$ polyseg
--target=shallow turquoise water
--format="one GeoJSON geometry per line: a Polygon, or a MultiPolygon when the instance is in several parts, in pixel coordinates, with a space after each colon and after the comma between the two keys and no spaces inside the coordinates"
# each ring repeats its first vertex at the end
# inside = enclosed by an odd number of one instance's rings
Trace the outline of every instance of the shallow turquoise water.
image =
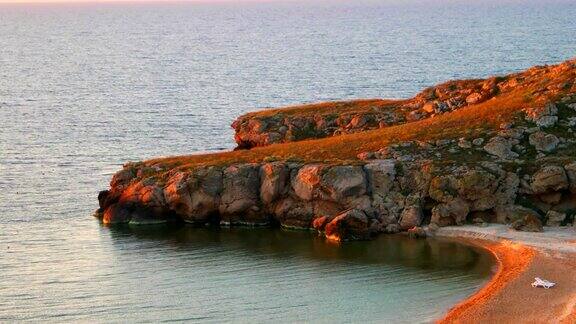
{"type": "MultiPolygon", "coordinates": [[[[410,240],[402,236],[382,236],[374,241],[334,245],[310,233],[267,229],[204,229],[188,227],[129,227],[112,229],[96,226],[79,233],[66,227],[56,234],[26,242],[3,238],[8,247],[0,263],[1,268],[16,275],[2,277],[0,319],[7,321],[22,320],[76,321],[94,319],[105,322],[180,320],[216,322],[384,322],[414,322],[429,321],[438,317],[453,304],[470,294],[487,280],[494,260],[487,253],[448,241],[428,240],[410,240]]],[[[33,224],[29,229],[38,233],[42,231],[33,224]]]]}
{"type": "Polygon", "coordinates": [[[161,156],[233,148],[232,131],[228,126],[236,116],[254,109],[325,100],[377,97],[407,97],[434,83],[453,78],[474,77],[517,71],[535,64],[556,63],[576,54],[576,3],[572,1],[492,1],[447,5],[442,1],[416,6],[413,1],[392,5],[377,0],[241,4],[164,4],[0,5],[0,321],[25,320],[73,321],[95,319],[105,321],[185,319],[252,322],[329,321],[423,321],[445,310],[452,303],[472,291],[485,280],[484,262],[467,248],[430,242],[428,247],[411,252],[410,247],[420,243],[397,241],[358,242],[340,247],[328,245],[303,233],[183,230],[159,233],[154,229],[132,232],[103,228],[90,216],[97,205],[97,192],[106,188],[110,177],[126,161],[161,156]]]}

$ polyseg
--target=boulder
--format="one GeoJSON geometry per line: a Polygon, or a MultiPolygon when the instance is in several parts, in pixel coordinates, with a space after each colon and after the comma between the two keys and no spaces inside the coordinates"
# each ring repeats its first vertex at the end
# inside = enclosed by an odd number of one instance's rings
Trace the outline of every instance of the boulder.
{"type": "Polygon", "coordinates": [[[516,200],[519,189],[520,183],[520,179],[515,172],[506,172],[505,176],[501,178],[501,179],[495,193],[494,194],[495,206],[500,206],[509,205],[513,204],[516,200]]]}
{"type": "Polygon", "coordinates": [[[103,214],[102,221],[105,224],[120,224],[129,222],[131,218],[131,213],[125,206],[121,204],[116,203],[111,205],[105,210],[103,214]]]}
{"type": "Polygon", "coordinates": [[[526,114],[526,119],[533,122],[536,122],[544,117],[551,116],[556,116],[558,112],[558,111],[557,107],[553,104],[552,103],[548,103],[548,104],[541,106],[529,107],[524,109],[524,110],[526,114]]]}
{"type": "Polygon", "coordinates": [[[435,224],[441,227],[453,225],[463,225],[470,210],[469,205],[463,200],[459,198],[456,198],[446,203],[442,203],[437,205],[433,207],[432,212],[431,223],[435,224]]]}
{"type": "Polygon", "coordinates": [[[475,92],[466,97],[466,103],[469,104],[474,104],[478,103],[484,99],[481,93],[475,92]]]}
{"type": "Polygon", "coordinates": [[[503,160],[511,160],[516,158],[520,155],[512,151],[512,142],[500,136],[496,136],[489,140],[489,142],[484,146],[484,150],[488,153],[497,157],[503,160]]]}
{"type": "Polygon", "coordinates": [[[535,173],[532,177],[531,185],[531,189],[534,194],[539,194],[567,189],[569,185],[567,176],[565,171],[563,167],[552,165],[543,167],[535,173]]]}
{"type": "Polygon", "coordinates": [[[139,206],[143,208],[149,209],[153,212],[160,215],[166,213],[168,210],[166,201],[164,195],[163,188],[159,186],[159,184],[155,178],[148,178],[139,182],[133,183],[125,188],[119,199],[119,203],[125,204],[131,206],[139,206]]]}
{"type": "Polygon", "coordinates": [[[502,224],[510,224],[515,222],[518,220],[522,219],[527,216],[535,217],[536,218],[540,218],[537,212],[525,207],[517,205],[509,205],[507,206],[502,206],[495,208],[494,213],[495,211],[496,222],[502,224]]]}
{"type": "Polygon", "coordinates": [[[273,215],[276,221],[284,227],[288,228],[307,229],[311,227],[315,215],[313,206],[311,203],[294,199],[294,198],[289,197],[279,200],[275,205],[273,215]]]}
{"type": "Polygon", "coordinates": [[[437,104],[434,102],[427,102],[427,103],[423,105],[422,110],[430,114],[440,112],[438,111],[437,110],[437,104]]]}
{"type": "Polygon", "coordinates": [[[534,146],[537,151],[542,152],[550,152],[554,151],[557,147],[560,141],[555,135],[546,133],[541,131],[540,131],[530,134],[529,139],[530,145],[534,146]]]}
{"type": "Polygon", "coordinates": [[[369,219],[363,211],[355,209],[351,209],[337,216],[325,226],[325,234],[327,239],[339,242],[353,240],[362,240],[369,239],[371,235],[369,228],[369,219]]]}
{"type": "Polygon", "coordinates": [[[548,226],[559,226],[563,223],[566,218],[566,214],[564,213],[559,212],[551,210],[549,210],[546,215],[547,223],[548,226]]]}
{"type": "Polygon", "coordinates": [[[551,127],[555,125],[558,121],[558,117],[556,116],[543,116],[539,118],[538,118],[535,122],[538,127],[542,127],[546,128],[547,127],[551,127]]]}
{"type": "Polygon", "coordinates": [[[269,204],[278,199],[285,192],[288,179],[288,169],[283,162],[264,163],[260,169],[260,176],[261,180],[260,191],[260,198],[264,204],[269,204]]]}
{"type": "Polygon", "coordinates": [[[97,212],[97,215],[102,216],[101,213],[103,213],[107,208],[109,206],[113,203],[115,203],[118,198],[119,197],[114,197],[114,195],[108,190],[104,190],[99,192],[98,196],[99,208],[97,212]]]}
{"type": "Polygon", "coordinates": [[[413,239],[417,239],[426,238],[427,236],[426,230],[424,228],[417,226],[410,228],[407,232],[409,237],[413,239]]]}
{"type": "Polygon", "coordinates": [[[566,173],[569,181],[569,188],[572,193],[576,193],[576,162],[573,162],[565,166],[566,173]]]}
{"type": "Polygon", "coordinates": [[[259,177],[259,166],[255,164],[240,164],[227,167],[223,172],[223,189],[219,206],[219,211],[221,218],[221,222],[225,224],[246,224],[244,223],[254,224],[267,223],[267,218],[260,212],[259,191],[260,184],[259,177]]]}
{"type": "Polygon", "coordinates": [[[318,191],[320,187],[321,175],[324,166],[320,165],[305,165],[297,171],[296,175],[293,178],[291,184],[293,189],[296,196],[303,200],[309,201],[315,199],[318,195],[318,191]]]}
{"type": "Polygon", "coordinates": [[[319,232],[323,232],[325,228],[326,225],[330,222],[331,218],[327,216],[320,216],[322,217],[315,218],[312,223],[312,227],[317,231],[319,232]]]}
{"type": "Polygon", "coordinates": [[[540,220],[536,216],[529,214],[526,215],[510,224],[510,227],[518,231],[531,232],[542,232],[543,230],[542,224],[540,220]]]}
{"type": "Polygon", "coordinates": [[[222,191],[223,181],[222,171],[218,168],[214,167],[208,167],[195,170],[191,172],[178,172],[170,177],[164,189],[164,194],[167,205],[170,210],[187,222],[200,223],[208,221],[211,216],[219,213],[220,195],[222,191]]]}
{"type": "Polygon", "coordinates": [[[472,143],[475,146],[481,146],[484,142],[484,138],[477,138],[473,140],[472,143]]]}
{"type": "Polygon", "coordinates": [[[555,205],[559,203],[562,199],[562,192],[550,192],[552,193],[547,193],[539,195],[539,199],[546,204],[551,205],[555,205]]]}
{"type": "Polygon", "coordinates": [[[164,190],[164,194],[168,207],[178,215],[182,216],[184,219],[188,218],[192,218],[193,211],[192,200],[188,180],[188,174],[182,172],[178,172],[170,177],[164,190]]]}
{"type": "Polygon", "coordinates": [[[495,192],[498,185],[498,182],[495,176],[485,171],[474,170],[470,170],[458,178],[456,185],[459,197],[460,197],[466,200],[479,200],[487,197],[491,197],[493,192],[495,192]]]}
{"type": "Polygon", "coordinates": [[[401,230],[400,225],[396,223],[394,223],[386,225],[384,232],[388,234],[395,234],[400,232],[401,230]]]}
{"type": "Polygon", "coordinates": [[[366,178],[361,166],[334,166],[328,168],[321,176],[321,183],[322,199],[338,202],[347,197],[355,197],[360,196],[366,193],[366,178]]]}
{"type": "Polygon", "coordinates": [[[414,227],[421,225],[423,218],[423,214],[421,206],[411,206],[405,208],[401,214],[400,221],[399,225],[402,230],[407,230],[414,227]]]}
{"type": "Polygon", "coordinates": [[[456,197],[457,193],[457,180],[454,176],[450,175],[444,175],[432,178],[429,189],[428,193],[430,197],[436,201],[441,202],[448,202],[452,200],[456,197]]]}

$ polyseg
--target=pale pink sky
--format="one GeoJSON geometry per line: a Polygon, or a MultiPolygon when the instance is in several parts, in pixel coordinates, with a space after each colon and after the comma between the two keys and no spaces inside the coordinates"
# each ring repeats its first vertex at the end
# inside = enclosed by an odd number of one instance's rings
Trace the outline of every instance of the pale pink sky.
{"type": "Polygon", "coordinates": [[[166,2],[271,2],[275,0],[0,0],[0,3],[45,3],[68,2],[78,2],[76,3],[85,2],[95,3],[100,2],[159,2],[157,3],[166,2]]]}

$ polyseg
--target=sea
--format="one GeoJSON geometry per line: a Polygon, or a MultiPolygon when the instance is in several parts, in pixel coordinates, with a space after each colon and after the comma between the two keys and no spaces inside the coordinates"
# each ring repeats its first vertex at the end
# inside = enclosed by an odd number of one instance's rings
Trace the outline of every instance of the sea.
{"type": "Polygon", "coordinates": [[[309,232],[239,228],[205,229],[186,226],[105,227],[92,215],[97,206],[97,192],[107,188],[111,175],[126,162],[165,156],[234,149],[232,120],[248,111],[313,102],[365,98],[406,98],[431,85],[453,78],[478,78],[518,71],[534,65],[552,64],[576,56],[576,1],[451,1],[447,0],[425,1],[333,1],[297,0],[293,1],[245,1],[0,4],[0,322],[124,322],[296,323],[426,323],[438,318],[489,280],[496,263],[488,253],[456,242],[433,239],[417,241],[400,236],[379,236],[375,241],[332,244],[309,232]]]}

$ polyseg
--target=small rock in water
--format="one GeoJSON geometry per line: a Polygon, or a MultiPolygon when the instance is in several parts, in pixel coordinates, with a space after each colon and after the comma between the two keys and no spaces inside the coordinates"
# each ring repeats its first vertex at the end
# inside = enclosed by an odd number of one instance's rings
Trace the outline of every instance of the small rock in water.
{"type": "Polygon", "coordinates": [[[422,238],[426,238],[426,231],[421,227],[413,227],[407,231],[410,238],[417,239],[422,238]]]}

